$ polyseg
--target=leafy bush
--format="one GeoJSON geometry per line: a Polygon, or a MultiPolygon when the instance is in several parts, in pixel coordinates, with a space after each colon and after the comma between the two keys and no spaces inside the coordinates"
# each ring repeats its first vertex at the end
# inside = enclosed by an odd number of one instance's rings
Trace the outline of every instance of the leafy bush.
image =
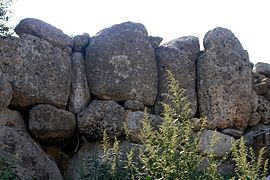
{"type": "Polygon", "coordinates": [[[11,29],[12,29],[8,24],[8,23],[10,19],[10,14],[11,12],[9,8],[13,0],[0,0],[0,36],[4,36],[4,37],[8,36],[12,34],[11,29]]]}
{"type": "MultiPolygon", "coordinates": [[[[137,153],[132,149],[124,155],[119,149],[119,142],[116,138],[112,147],[106,134],[104,134],[103,145],[104,155],[101,157],[102,161],[97,163],[99,165],[91,166],[98,172],[96,177],[91,176],[87,179],[112,179],[143,179],[152,180],[156,179],[165,180],[181,179],[186,180],[193,179],[214,180],[223,179],[218,169],[220,162],[211,151],[204,155],[199,151],[199,146],[200,142],[199,137],[204,127],[204,122],[199,132],[199,136],[195,136],[193,130],[193,125],[190,120],[190,104],[188,101],[184,90],[180,88],[179,82],[175,79],[172,73],[168,71],[168,86],[169,92],[166,98],[166,103],[162,103],[164,113],[162,114],[164,121],[158,130],[152,128],[149,121],[146,112],[143,121],[141,150],[137,153]]],[[[264,164],[264,168],[261,169],[263,150],[260,153],[259,157],[256,158],[254,151],[250,150],[251,156],[248,156],[248,152],[245,147],[243,139],[234,142],[232,150],[232,156],[235,160],[236,166],[236,172],[239,179],[265,179],[267,168],[268,159],[264,164]]],[[[218,139],[213,137],[210,147],[217,143],[218,139]]],[[[130,135],[127,130],[127,137],[130,135]]]]}
{"type": "Polygon", "coordinates": [[[242,136],[239,140],[235,140],[232,147],[232,154],[236,164],[236,167],[235,172],[236,172],[239,179],[243,180],[247,179],[249,180],[266,179],[268,168],[268,159],[263,162],[263,155],[265,152],[265,148],[261,149],[258,156],[256,155],[254,150],[253,148],[249,148],[249,150],[245,145],[244,139],[242,136]]]}

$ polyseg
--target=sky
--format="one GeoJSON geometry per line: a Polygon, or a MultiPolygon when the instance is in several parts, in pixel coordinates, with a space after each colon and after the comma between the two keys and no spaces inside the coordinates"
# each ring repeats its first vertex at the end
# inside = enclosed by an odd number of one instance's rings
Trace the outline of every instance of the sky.
{"type": "Polygon", "coordinates": [[[265,62],[270,63],[270,9],[270,0],[174,0],[82,0],[16,0],[13,6],[13,19],[12,24],[15,25],[22,19],[31,17],[39,19],[51,24],[69,35],[76,35],[84,33],[89,33],[92,37],[98,32],[103,29],[123,22],[130,21],[142,23],[147,29],[149,35],[163,37],[163,43],[179,37],[191,35],[196,36],[200,39],[201,49],[204,49],[202,44],[205,33],[217,27],[224,27],[230,29],[240,41],[242,45],[249,53],[250,61],[254,63],[261,62],[265,62]]]}

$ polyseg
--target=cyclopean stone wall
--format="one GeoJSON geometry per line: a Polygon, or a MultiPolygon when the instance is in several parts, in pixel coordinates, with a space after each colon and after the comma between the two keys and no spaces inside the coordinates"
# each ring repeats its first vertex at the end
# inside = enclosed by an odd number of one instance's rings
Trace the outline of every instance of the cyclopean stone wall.
{"type": "MultiPolygon", "coordinates": [[[[223,138],[216,149],[218,156],[222,156],[231,146],[232,138],[237,138],[244,135],[248,144],[252,146],[270,145],[268,138],[270,126],[270,65],[265,63],[257,63],[253,71],[253,65],[249,60],[248,54],[234,34],[230,30],[218,27],[207,32],[203,41],[204,50],[200,51],[199,38],[191,36],[181,37],[160,45],[162,38],[149,36],[145,27],[139,23],[127,22],[104,29],[97,34],[91,37],[87,34],[70,37],[51,25],[36,19],[29,18],[21,21],[15,30],[19,37],[12,37],[0,38],[0,160],[4,165],[0,166],[0,170],[11,165],[15,166],[17,175],[24,179],[30,178],[47,179],[61,179],[65,170],[74,177],[78,176],[78,171],[74,172],[77,167],[72,167],[78,156],[82,156],[80,149],[84,140],[98,142],[102,138],[105,128],[111,139],[123,136],[123,123],[126,122],[131,134],[131,140],[136,143],[140,142],[141,121],[145,106],[149,109],[151,123],[156,129],[162,122],[160,100],[164,100],[164,96],[168,91],[166,84],[166,71],[171,70],[186,92],[187,97],[191,104],[191,120],[197,123],[199,117],[207,117],[207,131],[203,134],[201,147],[202,153],[208,150],[211,136],[216,135],[223,138]],[[61,156],[61,152],[72,154],[79,151],[70,162],[61,156]],[[15,153],[18,159],[14,164],[10,160],[15,153]]],[[[90,154],[95,146],[82,146],[89,148],[90,154]]],[[[136,145],[124,143],[126,147],[132,147],[136,145]]]]}

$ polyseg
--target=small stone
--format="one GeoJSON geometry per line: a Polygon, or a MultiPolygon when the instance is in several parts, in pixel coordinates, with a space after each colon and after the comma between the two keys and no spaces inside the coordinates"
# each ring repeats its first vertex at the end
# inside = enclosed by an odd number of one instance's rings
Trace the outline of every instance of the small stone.
{"type": "Polygon", "coordinates": [[[75,36],[73,39],[73,51],[76,52],[80,52],[84,53],[85,51],[85,49],[88,44],[90,40],[90,38],[89,34],[85,33],[84,34],[75,36]]]}
{"type": "Polygon", "coordinates": [[[0,109],[7,107],[10,103],[11,101],[13,92],[11,84],[6,80],[3,78],[1,78],[0,81],[0,98],[1,96],[0,101],[0,109]]]}
{"type": "Polygon", "coordinates": [[[267,86],[266,82],[261,82],[259,83],[254,85],[253,88],[257,94],[258,95],[262,95],[266,93],[267,91],[267,86]]]}
{"type": "Polygon", "coordinates": [[[110,139],[115,139],[113,138],[118,137],[122,134],[123,130],[123,123],[125,119],[125,112],[124,108],[115,102],[113,101],[108,101],[94,100],[89,104],[90,105],[77,115],[78,121],[78,129],[79,133],[87,139],[92,140],[102,139],[103,137],[104,132],[105,130],[107,134],[110,139]]]}
{"type": "Polygon", "coordinates": [[[125,108],[130,110],[133,111],[143,111],[145,107],[143,103],[137,100],[127,100],[126,102],[125,100],[124,106],[125,108]]]}
{"type": "Polygon", "coordinates": [[[242,131],[235,129],[228,128],[221,131],[221,132],[228,135],[232,136],[236,138],[240,138],[243,134],[243,131],[242,131]]]}
{"type": "Polygon", "coordinates": [[[270,75],[270,64],[261,62],[258,62],[255,66],[255,73],[261,74],[267,77],[269,77],[270,75]]]}
{"type": "Polygon", "coordinates": [[[262,82],[266,83],[268,89],[269,87],[270,89],[270,78],[266,78],[262,79],[262,82]]]}
{"type": "Polygon", "coordinates": [[[149,37],[149,41],[152,46],[154,49],[158,48],[158,47],[162,41],[164,39],[162,37],[154,36],[149,36],[148,39],[149,37]]]}
{"type": "Polygon", "coordinates": [[[153,128],[153,129],[158,130],[158,129],[163,122],[163,119],[159,116],[149,114],[145,114],[146,113],[139,111],[135,111],[137,112],[128,112],[126,118],[127,125],[129,132],[130,138],[132,142],[136,142],[137,143],[142,142],[142,139],[141,132],[143,128],[143,123],[144,117],[145,115],[147,116],[147,120],[149,120],[150,124],[153,128]]]}
{"type": "Polygon", "coordinates": [[[74,115],[70,112],[60,109],[57,108],[51,105],[46,104],[42,104],[36,106],[30,110],[29,115],[29,130],[33,133],[35,137],[41,140],[48,142],[57,142],[69,139],[70,138],[74,135],[74,131],[76,127],[76,120],[74,115]]]}
{"type": "Polygon", "coordinates": [[[216,131],[210,130],[204,130],[202,133],[200,140],[200,145],[199,147],[201,152],[205,154],[209,153],[213,153],[214,154],[218,157],[223,157],[231,151],[233,139],[232,137],[216,131]]]}
{"type": "Polygon", "coordinates": [[[0,109],[0,126],[8,126],[22,131],[27,132],[27,129],[22,116],[18,111],[7,109],[9,108],[2,108],[4,109],[0,109]]]}

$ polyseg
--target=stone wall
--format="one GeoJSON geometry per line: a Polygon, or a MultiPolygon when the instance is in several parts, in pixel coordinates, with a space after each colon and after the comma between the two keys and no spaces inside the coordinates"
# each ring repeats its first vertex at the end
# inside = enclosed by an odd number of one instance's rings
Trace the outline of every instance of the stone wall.
{"type": "MultiPolygon", "coordinates": [[[[253,71],[253,65],[249,60],[248,54],[239,41],[230,30],[219,27],[207,32],[203,40],[204,50],[200,51],[199,38],[191,36],[181,37],[161,45],[162,38],[149,36],[145,27],[139,23],[127,22],[104,29],[91,38],[88,34],[79,35],[72,38],[66,35],[60,30],[42,21],[30,18],[22,20],[15,30],[19,37],[0,38],[0,145],[7,145],[13,147],[2,150],[11,158],[15,153],[18,159],[16,165],[17,175],[23,178],[32,177],[39,179],[62,179],[63,172],[68,169],[67,174],[75,178],[74,171],[74,159],[68,167],[69,162],[61,158],[61,152],[71,153],[78,152],[73,158],[77,159],[83,139],[93,142],[101,141],[105,128],[110,138],[121,137],[123,133],[123,123],[127,122],[133,142],[140,142],[139,136],[144,107],[149,107],[151,124],[156,127],[162,123],[160,100],[164,100],[165,95],[168,91],[166,84],[166,71],[170,70],[186,91],[186,95],[191,104],[191,119],[207,117],[207,130],[204,134],[202,148],[207,148],[207,144],[211,135],[216,134],[224,139],[224,143],[219,143],[218,152],[221,156],[227,152],[219,151],[229,149],[232,138],[238,138],[243,134],[246,138],[247,144],[259,146],[270,144],[270,140],[267,139],[270,126],[270,65],[265,63],[257,63],[253,71]]],[[[4,161],[8,165],[12,162],[4,161]]]]}

